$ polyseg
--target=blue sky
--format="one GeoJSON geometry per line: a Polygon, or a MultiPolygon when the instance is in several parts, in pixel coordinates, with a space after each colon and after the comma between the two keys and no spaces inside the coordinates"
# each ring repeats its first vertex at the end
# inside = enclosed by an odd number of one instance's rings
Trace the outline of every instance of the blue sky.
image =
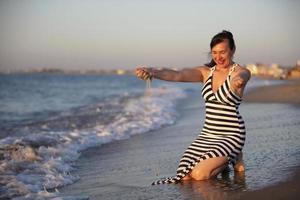
{"type": "Polygon", "coordinates": [[[255,0],[249,1],[225,0],[221,1],[211,0],[123,0],[59,0],[28,0],[24,1],[2,0],[0,4],[0,69],[21,69],[47,67],[70,69],[132,68],[137,65],[144,64],[153,66],[176,67],[188,67],[197,66],[209,61],[208,53],[210,40],[217,33],[224,29],[232,31],[236,40],[237,50],[235,56],[235,61],[242,64],[260,62],[268,64],[277,63],[284,65],[294,65],[300,57],[300,29],[299,24],[300,14],[300,2],[296,0],[255,0]]]}

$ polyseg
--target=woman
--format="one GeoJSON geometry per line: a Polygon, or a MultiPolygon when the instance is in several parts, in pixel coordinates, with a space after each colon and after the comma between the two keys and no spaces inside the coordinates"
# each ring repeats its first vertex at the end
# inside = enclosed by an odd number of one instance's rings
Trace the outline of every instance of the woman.
{"type": "Polygon", "coordinates": [[[210,44],[212,59],[210,63],[205,66],[201,66],[193,68],[177,71],[169,69],[160,69],[140,67],[136,68],[136,75],[140,78],[144,80],[155,78],[167,81],[188,82],[203,82],[202,95],[205,101],[206,109],[206,115],[204,125],[202,131],[193,143],[188,148],[183,155],[181,159],[178,167],[176,176],[156,181],[152,184],[176,183],[182,180],[190,180],[188,179],[203,180],[214,177],[225,169],[229,163],[233,164],[235,171],[243,171],[244,167],[242,159],[242,151],[245,141],[245,127],[244,122],[238,110],[238,107],[242,99],[244,89],[251,75],[250,71],[233,62],[233,56],[236,49],[232,33],[228,31],[222,31],[213,37],[210,44]]]}

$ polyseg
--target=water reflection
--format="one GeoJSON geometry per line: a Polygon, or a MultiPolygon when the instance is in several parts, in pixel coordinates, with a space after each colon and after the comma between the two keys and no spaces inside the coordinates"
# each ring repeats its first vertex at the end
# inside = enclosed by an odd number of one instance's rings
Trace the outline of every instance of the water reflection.
{"type": "Polygon", "coordinates": [[[203,181],[185,181],[180,184],[179,188],[180,192],[185,199],[195,199],[214,200],[218,200],[231,199],[237,196],[248,189],[247,188],[245,177],[245,172],[236,172],[232,173],[228,172],[224,172],[214,179],[203,181]]]}

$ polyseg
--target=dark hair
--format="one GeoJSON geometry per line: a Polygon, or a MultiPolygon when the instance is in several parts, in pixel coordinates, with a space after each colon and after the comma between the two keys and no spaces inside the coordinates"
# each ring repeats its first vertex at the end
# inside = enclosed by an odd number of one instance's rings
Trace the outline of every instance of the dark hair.
{"type": "MultiPolygon", "coordinates": [[[[222,42],[226,39],[229,41],[229,46],[231,50],[235,50],[236,48],[235,43],[233,38],[233,34],[231,32],[224,30],[223,31],[215,35],[212,39],[210,43],[210,49],[212,50],[213,47],[218,44],[222,42]]],[[[211,67],[215,66],[216,64],[212,58],[210,62],[210,63],[205,64],[206,66],[211,67]]]]}

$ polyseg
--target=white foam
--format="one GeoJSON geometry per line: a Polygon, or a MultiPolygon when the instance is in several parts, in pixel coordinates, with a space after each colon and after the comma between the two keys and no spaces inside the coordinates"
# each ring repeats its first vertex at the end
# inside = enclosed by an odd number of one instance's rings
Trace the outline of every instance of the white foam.
{"type": "Polygon", "coordinates": [[[8,137],[0,140],[1,149],[0,154],[4,158],[0,160],[0,173],[2,176],[2,183],[6,183],[5,189],[6,193],[0,197],[6,197],[18,199],[54,198],[59,199],[84,199],[87,197],[61,197],[57,189],[58,187],[73,183],[80,178],[75,176],[70,173],[73,169],[72,165],[74,161],[78,159],[82,150],[116,140],[126,139],[133,135],[145,133],[151,130],[157,129],[165,125],[174,123],[178,114],[175,109],[175,104],[177,99],[185,97],[183,90],[176,88],[163,87],[165,88],[151,89],[151,95],[146,95],[139,98],[129,100],[125,106],[123,112],[119,113],[112,122],[107,125],[100,125],[88,130],[77,130],[70,132],[46,132],[28,135],[21,137],[8,137]]]}

